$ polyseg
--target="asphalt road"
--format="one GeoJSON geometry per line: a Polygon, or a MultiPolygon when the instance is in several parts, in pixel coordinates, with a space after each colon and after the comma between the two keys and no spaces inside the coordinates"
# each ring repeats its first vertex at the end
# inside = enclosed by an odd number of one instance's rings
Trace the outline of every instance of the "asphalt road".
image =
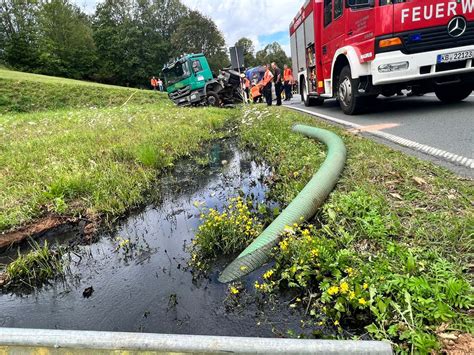
{"type": "MultiPolygon", "coordinates": [[[[356,116],[348,116],[343,114],[335,100],[327,100],[322,107],[305,107],[300,101],[299,96],[295,96],[288,106],[305,109],[317,113],[363,126],[381,125],[377,130],[470,159],[474,159],[474,94],[463,102],[447,105],[442,103],[432,94],[428,94],[422,97],[408,97],[380,98],[370,112],[356,116]]],[[[395,143],[377,137],[373,138],[396,148],[443,166],[462,176],[474,177],[474,169],[452,163],[447,160],[434,157],[414,149],[399,146],[395,143]]],[[[370,133],[364,135],[371,137],[370,133]]]]}

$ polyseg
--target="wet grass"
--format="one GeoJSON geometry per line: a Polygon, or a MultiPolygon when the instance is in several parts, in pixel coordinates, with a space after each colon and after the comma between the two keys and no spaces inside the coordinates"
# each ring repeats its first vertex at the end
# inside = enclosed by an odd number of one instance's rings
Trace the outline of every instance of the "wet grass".
{"type": "Polygon", "coordinates": [[[30,241],[30,251],[23,254],[18,253],[18,257],[14,261],[7,265],[4,271],[0,276],[4,285],[10,289],[20,287],[30,289],[41,286],[47,282],[62,275],[65,269],[65,262],[63,259],[64,251],[62,247],[55,247],[53,250],[46,241],[44,245],[40,245],[36,242],[30,241]]]}

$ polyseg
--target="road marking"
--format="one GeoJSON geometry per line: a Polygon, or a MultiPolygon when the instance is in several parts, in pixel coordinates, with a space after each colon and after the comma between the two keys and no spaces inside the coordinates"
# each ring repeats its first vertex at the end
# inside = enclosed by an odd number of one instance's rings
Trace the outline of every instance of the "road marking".
{"type": "Polygon", "coordinates": [[[399,124],[393,123],[385,123],[387,124],[383,124],[364,126],[359,127],[361,128],[355,129],[354,129],[349,130],[354,133],[366,132],[370,132],[379,131],[386,129],[397,127],[399,126],[399,124]]]}
{"type": "MultiPolygon", "coordinates": [[[[463,166],[474,170],[474,159],[469,158],[416,142],[388,133],[376,130],[374,131],[367,131],[372,135],[380,137],[402,146],[417,150],[442,160],[444,160],[454,164],[463,166]]],[[[353,131],[362,131],[364,127],[355,123],[340,119],[324,114],[289,105],[285,105],[285,107],[327,120],[348,127],[352,128],[353,131]]]]}

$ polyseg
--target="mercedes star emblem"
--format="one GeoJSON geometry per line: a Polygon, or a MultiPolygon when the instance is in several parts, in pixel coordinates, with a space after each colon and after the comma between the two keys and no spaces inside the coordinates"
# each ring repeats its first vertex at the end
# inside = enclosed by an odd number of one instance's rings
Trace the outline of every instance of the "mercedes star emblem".
{"type": "Polygon", "coordinates": [[[467,24],[466,20],[462,17],[458,16],[459,17],[455,17],[449,22],[448,27],[448,33],[450,36],[455,38],[460,36],[463,35],[467,28],[467,24]]]}

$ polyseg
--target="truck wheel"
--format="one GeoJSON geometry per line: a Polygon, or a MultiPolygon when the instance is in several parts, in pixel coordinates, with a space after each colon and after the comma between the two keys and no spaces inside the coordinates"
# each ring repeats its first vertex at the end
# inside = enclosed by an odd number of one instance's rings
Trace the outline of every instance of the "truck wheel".
{"type": "Polygon", "coordinates": [[[342,70],[339,77],[338,84],[337,97],[341,108],[344,113],[348,115],[354,115],[360,113],[364,107],[363,98],[357,95],[357,81],[352,78],[351,74],[351,70],[349,66],[345,66],[342,70]]]}
{"type": "Polygon", "coordinates": [[[213,92],[214,91],[209,91],[208,93],[207,91],[207,96],[206,100],[208,105],[210,106],[219,107],[220,105],[220,101],[221,101],[217,93],[213,92]]]}
{"type": "Polygon", "coordinates": [[[465,85],[449,85],[447,86],[442,86],[436,89],[435,93],[439,100],[446,103],[453,103],[461,101],[465,99],[472,93],[473,89],[472,87],[465,85]]]}

